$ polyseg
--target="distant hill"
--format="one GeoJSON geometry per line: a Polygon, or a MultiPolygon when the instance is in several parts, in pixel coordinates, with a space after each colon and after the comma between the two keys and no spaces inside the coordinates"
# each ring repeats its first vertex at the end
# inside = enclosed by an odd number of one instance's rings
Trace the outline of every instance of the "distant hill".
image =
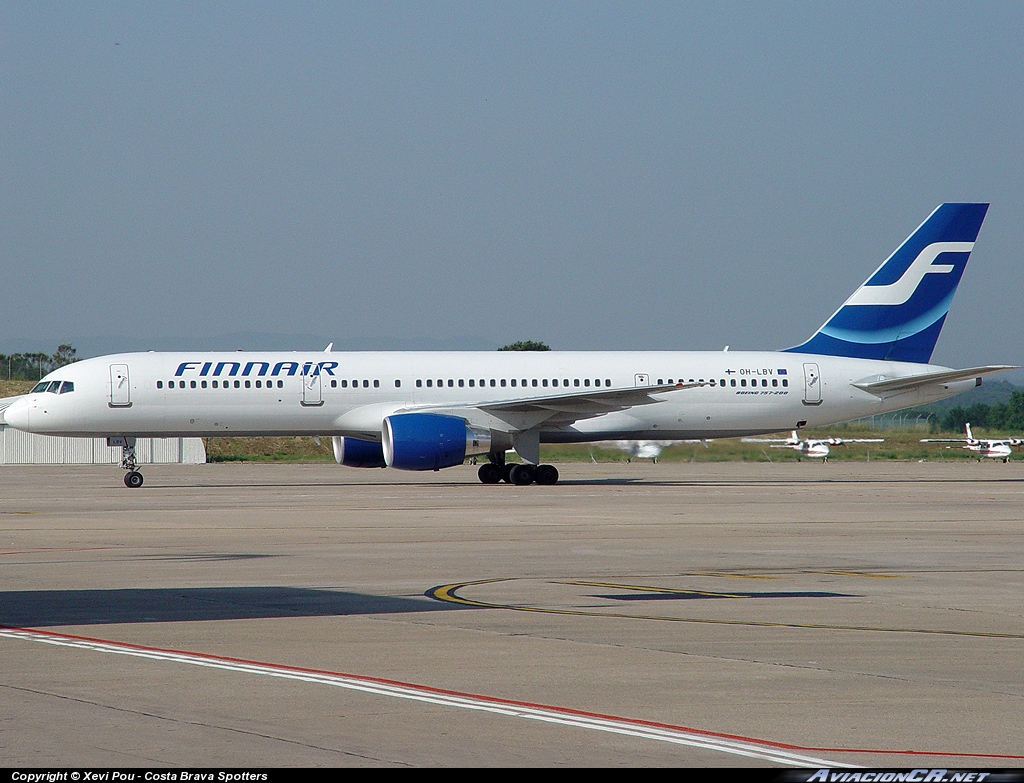
{"type": "Polygon", "coordinates": [[[940,420],[955,408],[965,409],[975,405],[993,406],[1008,402],[1014,393],[1022,391],[1024,387],[1013,384],[1006,381],[985,379],[982,384],[958,395],[939,401],[894,412],[872,416],[850,422],[850,426],[866,426],[872,429],[881,429],[911,427],[929,427],[934,429],[940,420]]]}
{"type": "Polygon", "coordinates": [[[912,410],[919,410],[938,413],[943,413],[955,407],[969,407],[975,404],[993,405],[1007,402],[1013,393],[1024,390],[1024,387],[1015,385],[1006,381],[989,379],[984,379],[982,385],[961,394],[936,402],[921,406],[912,410]]]}

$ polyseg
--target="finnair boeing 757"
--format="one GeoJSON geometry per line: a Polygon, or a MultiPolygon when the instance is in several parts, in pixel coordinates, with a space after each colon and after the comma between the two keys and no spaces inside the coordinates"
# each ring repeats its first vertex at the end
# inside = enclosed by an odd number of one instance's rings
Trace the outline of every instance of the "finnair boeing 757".
{"type": "Polygon", "coordinates": [[[675,440],[735,437],[827,425],[945,398],[981,383],[982,376],[1012,368],[1005,365],[953,369],[928,363],[987,210],[988,204],[950,203],[939,206],[806,343],[778,352],[571,352],[131,353],[89,359],[57,369],[2,413],[8,425],[31,433],[106,438],[122,448],[126,486],[142,486],[134,449],[137,437],[301,435],[332,436],[337,462],[352,467],[391,467],[404,470],[436,470],[462,464],[468,456],[487,456],[478,474],[483,483],[554,484],[559,478],[554,466],[540,464],[540,444],[618,440],[675,440]],[[505,452],[513,448],[525,462],[506,466],[505,452]]]}

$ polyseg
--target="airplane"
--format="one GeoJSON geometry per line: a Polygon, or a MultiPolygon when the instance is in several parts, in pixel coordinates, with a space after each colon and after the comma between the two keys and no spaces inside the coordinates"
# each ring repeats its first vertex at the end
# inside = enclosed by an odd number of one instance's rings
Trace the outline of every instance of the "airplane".
{"type": "Polygon", "coordinates": [[[463,464],[467,457],[486,457],[477,471],[480,482],[553,485],[558,481],[558,469],[540,462],[540,444],[628,440],[681,440],[737,437],[824,426],[950,397],[981,383],[982,377],[1016,367],[1003,364],[956,369],[928,363],[988,208],[986,203],[948,203],[939,205],[807,341],[782,351],[647,352],[156,352],[119,354],[83,360],[54,370],[2,413],[7,425],[38,434],[108,438],[108,444],[122,447],[125,486],[142,486],[134,449],[138,437],[331,436],[337,463],[353,467],[386,467],[413,471],[438,470],[463,464]],[[507,463],[506,449],[514,449],[524,462],[507,463]]]}
{"type": "Polygon", "coordinates": [[[708,440],[690,439],[685,441],[659,440],[622,440],[612,441],[606,444],[630,455],[629,461],[634,458],[641,459],[650,459],[656,465],[661,453],[666,447],[680,443],[701,443],[707,448],[708,440]]]}
{"type": "Polygon", "coordinates": [[[781,439],[743,438],[741,442],[759,442],[772,444],[769,448],[789,448],[800,451],[801,457],[797,459],[808,458],[819,458],[826,462],[831,451],[829,447],[851,443],[863,443],[884,442],[884,439],[876,438],[861,438],[845,439],[834,437],[823,439],[800,439],[795,429],[789,438],[781,439]]]}
{"type": "Polygon", "coordinates": [[[921,443],[963,443],[962,449],[978,452],[979,462],[984,458],[1001,459],[1004,463],[1008,463],[1012,454],[1012,447],[1024,445],[1024,439],[1016,438],[992,439],[976,439],[973,435],[970,423],[965,423],[966,439],[947,439],[935,438],[921,439],[921,443]]]}

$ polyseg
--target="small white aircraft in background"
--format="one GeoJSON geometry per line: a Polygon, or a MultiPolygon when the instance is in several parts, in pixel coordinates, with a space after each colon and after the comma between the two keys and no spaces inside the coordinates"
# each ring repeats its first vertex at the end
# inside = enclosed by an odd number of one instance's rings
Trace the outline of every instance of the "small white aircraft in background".
{"type": "MultiPolygon", "coordinates": [[[[1012,447],[1024,445],[1024,439],[1018,438],[986,439],[974,439],[970,423],[965,423],[966,438],[960,439],[922,439],[921,442],[958,443],[964,444],[961,448],[977,452],[979,457],[979,463],[984,458],[1000,459],[1005,463],[1009,462],[1012,452],[1012,447]]],[[[946,448],[953,448],[951,445],[946,448]]]]}
{"type": "Polygon", "coordinates": [[[645,440],[621,440],[608,442],[608,445],[625,452],[630,455],[630,460],[634,458],[643,459],[651,459],[653,463],[657,464],[659,456],[664,449],[670,446],[682,443],[702,443],[707,449],[709,440],[703,439],[688,439],[686,440],[669,440],[665,441],[645,440]]]}
{"type": "Polygon", "coordinates": [[[799,451],[802,456],[797,459],[808,458],[819,458],[826,462],[829,455],[831,446],[845,445],[849,443],[860,443],[883,442],[884,439],[877,438],[863,439],[865,438],[845,439],[833,437],[825,439],[803,439],[799,438],[796,431],[792,431],[791,436],[785,439],[742,438],[742,442],[758,442],[772,444],[770,448],[789,448],[799,451]]]}

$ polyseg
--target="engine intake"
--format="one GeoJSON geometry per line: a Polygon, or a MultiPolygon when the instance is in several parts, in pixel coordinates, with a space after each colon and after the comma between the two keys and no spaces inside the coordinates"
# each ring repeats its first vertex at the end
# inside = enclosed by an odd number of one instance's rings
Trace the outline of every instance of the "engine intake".
{"type": "Polygon", "coordinates": [[[339,464],[350,467],[365,468],[384,468],[386,464],[381,443],[368,441],[347,437],[334,436],[332,440],[335,459],[339,464]]]}
{"type": "Polygon", "coordinates": [[[410,413],[393,415],[385,418],[382,433],[383,458],[388,466],[403,470],[436,470],[462,464],[466,457],[489,453],[491,446],[490,431],[472,429],[464,419],[447,415],[410,413]]]}

